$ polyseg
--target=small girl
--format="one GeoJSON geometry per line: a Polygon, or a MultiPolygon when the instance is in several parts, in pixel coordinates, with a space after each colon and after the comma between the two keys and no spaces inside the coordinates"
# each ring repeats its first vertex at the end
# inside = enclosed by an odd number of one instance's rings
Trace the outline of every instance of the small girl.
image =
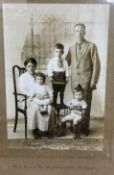
{"type": "Polygon", "coordinates": [[[49,131],[48,130],[48,125],[49,119],[51,115],[51,104],[53,101],[53,94],[50,88],[46,85],[45,80],[45,75],[43,73],[39,72],[37,73],[36,74],[36,81],[32,88],[30,92],[30,101],[35,104],[38,104],[39,112],[40,110],[40,115],[38,117],[38,127],[40,135],[41,137],[42,133],[49,131]]]}
{"type": "Polygon", "coordinates": [[[66,121],[72,121],[73,123],[74,133],[75,131],[75,136],[74,138],[80,137],[80,133],[79,133],[81,128],[80,127],[81,121],[85,114],[87,108],[87,104],[85,100],[84,99],[84,93],[82,88],[79,84],[73,91],[73,99],[69,102],[68,106],[69,106],[71,112],[70,113],[70,114],[62,118],[62,127],[64,126],[66,121]]]}

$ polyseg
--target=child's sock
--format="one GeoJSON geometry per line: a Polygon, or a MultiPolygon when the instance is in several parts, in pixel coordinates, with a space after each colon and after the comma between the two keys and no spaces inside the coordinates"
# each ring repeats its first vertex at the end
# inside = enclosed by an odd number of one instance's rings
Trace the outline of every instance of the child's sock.
{"type": "Polygon", "coordinates": [[[78,124],[74,125],[74,139],[80,139],[80,135],[81,133],[80,128],[81,130],[80,126],[80,123],[76,123],[78,124]]]}

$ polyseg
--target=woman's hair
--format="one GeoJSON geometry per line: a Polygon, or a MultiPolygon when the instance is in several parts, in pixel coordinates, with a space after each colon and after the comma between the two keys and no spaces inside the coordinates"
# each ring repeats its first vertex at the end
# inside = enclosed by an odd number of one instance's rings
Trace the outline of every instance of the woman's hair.
{"type": "Polygon", "coordinates": [[[36,77],[42,77],[43,81],[44,84],[46,79],[45,73],[44,75],[42,72],[41,72],[37,72],[36,75],[36,77]]]}
{"type": "Polygon", "coordinates": [[[24,62],[25,67],[26,67],[28,63],[32,63],[35,67],[37,66],[37,62],[35,58],[31,57],[27,58],[24,62]]]}

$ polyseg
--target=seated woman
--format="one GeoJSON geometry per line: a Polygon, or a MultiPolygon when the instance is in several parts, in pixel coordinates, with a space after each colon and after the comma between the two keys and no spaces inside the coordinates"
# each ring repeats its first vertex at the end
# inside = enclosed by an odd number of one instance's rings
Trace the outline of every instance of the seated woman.
{"type": "MultiPolygon", "coordinates": [[[[39,120],[39,116],[41,116],[40,109],[39,111],[38,105],[30,101],[30,92],[32,88],[35,83],[35,79],[36,75],[35,71],[37,66],[37,62],[34,58],[30,57],[31,58],[26,59],[24,63],[25,67],[27,71],[20,76],[19,79],[19,88],[21,92],[22,93],[28,96],[29,97],[28,100],[27,109],[28,125],[29,129],[32,130],[34,138],[36,139],[36,138],[40,137],[39,130],[39,126],[38,122],[39,120]]],[[[50,110],[50,115],[48,127],[48,132],[51,137],[53,135],[54,121],[55,116],[54,115],[54,110],[52,107],[50,110]]]]}

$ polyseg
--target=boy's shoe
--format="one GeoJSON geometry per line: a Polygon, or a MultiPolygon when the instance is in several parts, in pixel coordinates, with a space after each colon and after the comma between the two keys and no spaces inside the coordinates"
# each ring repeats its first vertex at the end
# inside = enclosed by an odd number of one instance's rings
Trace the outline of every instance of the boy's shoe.
{"type": "Polygon", "coordinates": [[[81,134],[80,125],[82,123],[78,122],[75,126],[74,124],[74,135],[75,133],[74,139],[80,139],[81,134]]]}

